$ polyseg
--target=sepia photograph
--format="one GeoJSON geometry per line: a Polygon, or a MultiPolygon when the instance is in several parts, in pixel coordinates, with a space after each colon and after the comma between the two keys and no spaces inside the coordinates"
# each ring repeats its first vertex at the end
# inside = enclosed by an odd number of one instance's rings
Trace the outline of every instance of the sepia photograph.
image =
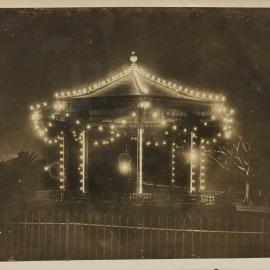
{"type": "Polygon", "coordinates": [[[65,8],[0,8],[0,261],[43,261],[161,259],[266,258],[270,256],[270,75],[270,10],[266,8],[210,8],[188,7],[97,7],[65,8]]]}

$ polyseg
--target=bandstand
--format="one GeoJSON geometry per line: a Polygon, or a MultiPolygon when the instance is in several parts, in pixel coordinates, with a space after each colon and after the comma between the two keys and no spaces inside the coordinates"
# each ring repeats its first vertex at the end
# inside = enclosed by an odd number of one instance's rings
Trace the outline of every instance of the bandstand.
{"type": "Polygon", "coordinates": [[[131,53],[130,64],[118,72],[93,84],[83,85],[79,88],[61,91],[55,94],[54,99],[51,103],[44,102],[30,106],[34,128],[39,136],[48,144],[57,146],[59,153],[59,190],[66,195],[91,197],[96,191],[96,186],[99,182],[105,184],[104,179],[116,182],[118,178],[129,183],[125,191],[132,196],[142,196],[156,187],[162,186],[168,189],[185,190],[190,194],[204,193],[207,189],[207,149],[231,137],[232,133],[231,127],[233,110],[227,107],[224,95],[212,93],[160,78],[139,65],[135,53],[131,53]],[[163,158],[159,157],[157,151],[152,155],[157,159],[154,166],[146,167],[149,149],[160,148],[163,158]],[[155,184],[151,181],[153,174],[158,179],[160,167],[164,173],[162,184],[155,184]],[[180,154],[185,158],[185,168],[179,169],[181,165],[180,154]],[[182,181],[177,179],[182,175],[182,181]],[[107,167],[110,162],[112,167],[107,167]],[[95,174],[95,170],[100,172],[95,174]]]}

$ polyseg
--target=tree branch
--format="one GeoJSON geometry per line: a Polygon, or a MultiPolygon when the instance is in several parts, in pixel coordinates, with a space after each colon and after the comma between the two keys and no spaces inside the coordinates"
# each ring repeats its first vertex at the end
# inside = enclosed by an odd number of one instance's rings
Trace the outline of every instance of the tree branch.
{"type": "Polygon", "coordinates": [[[212,155],[208,153],[209,156],[215,161],[224,169],[229,171],[229,168],[228,168],[217,159],[212,155]]]}

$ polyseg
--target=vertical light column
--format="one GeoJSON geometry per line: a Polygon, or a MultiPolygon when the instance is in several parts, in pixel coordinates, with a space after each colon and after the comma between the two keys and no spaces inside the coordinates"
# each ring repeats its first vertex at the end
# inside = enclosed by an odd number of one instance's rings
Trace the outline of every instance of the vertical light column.
{"type": "Polygon", "coordinates": [[[205,154],[206,150],[205,145],[205,139],[202,138],[200,144],[200,191],[204,191],[205,189],[205,154]]]}
{"type": "Polygon", "coordinates": [[[59,186],[61,191],[66,191],[66,172],[65,174],[66,168],[66,154],[65,150],[66,146],[66,139],[63,133],[64,132],[61,132],[61,136],[58,137],[59,143],[59,152],[60,170],[60,184],[59,186]]]}
{"type": "Polygon", "coordinates": [[[196,154],[194,148],[194,144],[195,144],[194,140],[195,136],[194,132],[191,132],[190,143],[190,193],[192,193],[196,191],[195,182],[195,164],[196,154]]]}
{"type": "Polygon", "coordinates": [[[175,182],[175,142],[173,142],[172,145],[172,151],[171,156],[172,154],[171,158],[172,160],[172,164],[171,179],[171,186],[173,186],[175,182]]]}
{"type": "Polygon", "coordinates": [[[137,163],[138,161],[137,168],[137,177],[136,190],[136,194],[142,194],[143,192],[143,135],[144,131],[143,127],[138,126],[137,146],[137,163]]]}
{"type": "Polygon", "coordinates": [[[87,133],[84,129],[81,133],[80,138],[81,150],[80,148],[81,153],[80,158],[81,162],[79,167],[80,169],[80,173],[81,177],[80,182],[80,192],[83,193],[87,193],[88,172],[88,138],[87,133]]]}

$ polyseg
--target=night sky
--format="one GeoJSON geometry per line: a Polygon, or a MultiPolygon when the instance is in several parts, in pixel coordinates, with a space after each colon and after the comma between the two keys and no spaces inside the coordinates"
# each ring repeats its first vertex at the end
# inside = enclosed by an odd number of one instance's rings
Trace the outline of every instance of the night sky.
{"type": "Polygon", "coordinates": [[[129,63],[130,51],[135,50],[141,64],[162,77],[174,80],[204,89],[225,94],[230,105],[235,108],[237,121],[244,135],[252,141],[261,161],[258,170],[261,179],[268,182],[270,167],[270,119],[270,9],[221,9],[159,8],[138,9],[117,8],[113,9],[99,8],[101,9],[12,9],[1,9],[0,14],[0,148],[0,161],[22,150],[30,150],[42,154],[44,144],[34,133],[30,124],[29,105],[38,102],[51,100],[56,91],[99,79],[129,63]]]}

